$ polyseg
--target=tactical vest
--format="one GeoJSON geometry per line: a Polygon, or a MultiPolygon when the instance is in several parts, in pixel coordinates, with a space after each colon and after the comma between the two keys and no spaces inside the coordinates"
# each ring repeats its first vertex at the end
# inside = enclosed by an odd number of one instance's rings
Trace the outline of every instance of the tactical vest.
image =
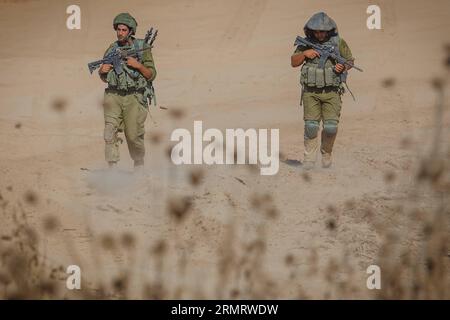
{"type": "MultiPolygon", "coordinates": [[[[306,58],[305,62],[302,67],[301,72],[300,82],[302,86],[304,86],[320,88],[332,86],[339,87],[341,84],[341,79],[339,75],[334,71],[335,63],[329,59],[326,60],[324,68],[322,69],[318,67],[320,58],[318,57],[312,59],[306,58]]],[[[339,36],[334,36],[325,42],[320,44],[328,45],[332,45],[339,48],[339,36]]]]}
{"type": "MultiPolygon", "coordinates": [[[[106,80],[108,84],[108,88],[119,90],[129,91],[136,90],[143,90],[147,89],[150,85],[148,81],[140,72],[129,67],[123,62],[123,71],[121,74],[117,74],[114,69],[110,70],[107,75],[106,80]]],[[[145,41],[141,39],[134,39],[133,44],[134,49],[143,49],[145,41]]],[[[105,55],[119,48],[117,41],[110,46],[105,55]]],[[[142,52],[138,52],[137,60],[142,64],[142,52]]]]}

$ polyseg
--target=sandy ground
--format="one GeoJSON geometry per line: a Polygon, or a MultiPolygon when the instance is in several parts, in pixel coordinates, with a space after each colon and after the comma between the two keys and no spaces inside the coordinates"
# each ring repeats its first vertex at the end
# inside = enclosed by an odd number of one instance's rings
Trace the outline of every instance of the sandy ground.
{"type": "MultiPolygon", "coordinates": [[[[78,1],[82,11],[82,30],[66,30],[66,8],[72,1],[0,1],[1,61],[0,98],[0,192],[9,202],[21,201],[26,190],[37,192],[39,202],[34,206],[26,205],[30,223],[39,227],[41,219],[49,215],[57,216],[62,225],[55,234],[44,236],[40,250],[52,264],[80,264],[87,286],[95,287],[94,279],[116,273],[133,259],[132,273],[140,279],[154,277],[153,265],[143,263],[149,247],[161,239],[166,239],[188,264],[186,282],[189,288],[181,297],[214,297],[221,244],[229,237],[227,226],[234,225],[236,243],[244,243],[258,237],[262,226],[267,245],[264,268],[266,276],[279,284],[288,283],[285,257],[292,254],[299,276],[277,296],[285,298],[296,297],[300,289],[312,297],[326,297],[326,281],[302,275],[311,267],[311,254],[316,256],[319,269],[324,271],[332,258],[345,259],[351,267],[355,292],[347,297],[367,297],[371,294],[365,287],[367,266],[377,263],[377,253],[381,240],[380,232],[364,216],[369,207],[381,221],[402,218],[393,208],[410,194],[418,158],[428,150],[434,119],[433,106],[437,98],[429,83],[433,77],[443,75],[444,43],[448,41],[450,2],[446,0],[427,1],[377,0],[382,10],[382,30],[367,30],[366,25],[368,1],[219,0],[135,1],[78,1]],[[281,164],[277,176],[262,176],[243,166],[202,166],[203,183],[193,187],[188,180],[192,167],[176,167],[168,162],[167,151],[171,130],[181,127],[192,130],[194,120],[202,120],[204,128],[280,128],[280,150],[285,158],[302,161],[303,129],[302,111],[299,107],[299,69],[290,68],[293,39],[300,34],[308,17],[323,9],[338,22],[340,34],[349,44],[363,73],[352,71],[348,81],[357,101],[345,94],[339,132],[335,147],[333,169],[318,168],[306,176],[301,168],[281,164]],[[138,35],[142,37],[147,27],[154,26],[160,30],[153,53],[158,71],[156,83],[158,105],[169,109],[152,108],[146,123],[147,137],[145,176],[134,176],[125,144],[121,146],[122,161],[116,174],[107,173],[103,156],[103,116],[100,103],[104,86],[96,74],[89,75],[87,63],[100,57],[115,35],[111,27],[112,18],[121,11],[131,12],[139,22],[138,35]],[[92,251],[98,236],[104,234],[119,235],[130,231],[137,239],[137,257],[131,258],[124,253],[102,256],[92,251]],[[180,195],[193,195],[194,206],[187,222],[177,225],[167,214],[167,200],[180,195]],[[270,194],[278,215],[275,219],[265,218],[251,205],[251,199],[260,194],[270,194]],[[67,108],[61,113],[52,109],[52,102],[59,97],[67,100],[67,108]],[[337,231],[327,230],[326,223],[332,214],[337,214],[337,231]],[[186,116],[178,120],[170,116],[170,110],[182,110],[186,116]],[[384,89],[380,83],[387,78],[396,79],[393,87],[384,89]],[[151,135],[161,135],[161,144],[149,143],[151,135]],[[387,186],[385,173],[393,173],[396,179],[387,186]],[[405,138],[412,142],[412,148],[400,147],[405,138]]],[[[181,280],[175,256],[163,273],[173,289],[181,280]]],[[[11,219],[4,215],[0,229],[7,233],[11,219]]],[[[447,113],[443,120],[448,129],[449,118],[447,113]]],[[[429,205],[426,199],[419,204],[425,207],[429,205]]],[[[414,238],[406,244],[414,247],[414,238]]]]}

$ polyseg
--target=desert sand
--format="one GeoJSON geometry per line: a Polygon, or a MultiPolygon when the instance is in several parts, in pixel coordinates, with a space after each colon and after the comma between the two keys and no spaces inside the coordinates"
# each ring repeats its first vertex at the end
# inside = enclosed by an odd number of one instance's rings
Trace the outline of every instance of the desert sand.
{"type": "MultiPolygon", "coordinates": [[[[368,1],[218,0],[136,1],[76,1],[81,9],[81,30],[66,29],[67,9],[71,1],[0,1],[1,61],[3,76],[0,81],[0,190],[3,206],[0,233],[8,236],[14,225],[13,208],[23,208],[28,225],[39,231],[39,240],[36,244],[40,259],[53,266],[79,265],[82,272],[82,292],[98,292],[101,283],[110,288],[110,280],[129,272],[127,297],[141,298],[144,283],[163,283],[165,292],[155,297],[170,298],[225,298],[229,297],[296,298],[371,298],[375,293],[366,287],[367,266],[381,264],[380,253],[387,229],[400,233],[399,250],[409,250],[414,258],[421,249],[421,239],[409,222],[409,209],[433,209],[437,204],[434,193],[415,188],[415,174],[421,157],[429,153],[435,125],[436,90],[432,88],[431,79],[449,77],[444,63],[450,28],[450,2],[446,0],[426,1],[378,0],[382,16],[382,30],[368,30],[366,25],[368,1]],[[171,132],[176,128],[193,129],[193,120],[202,120],[205,128],[279,128],[281,158],[301,162],[303,157],[303,113],[300,107],[299,68],[293,69],[289,63],[295,37],[303,34],[303,27],[308,18],[317,11],[325,11],[337,22],[340,34],[350,46],[356,62],[365,72],[350,71],[348,83],[357,99],[345,94],[332,168],[304,172],[301,167],[281,163],[277,176],[263,176],[248,166],[174,166],[167,157],[171,132]],[[117,172],[108,172],[104,157],[102,98],[105,85],[96,74],[89,75],[87,63],[99,59],[108,45],[116,39],[111,20],[120,12],[129,12],[137,19],[140,38],[151,25],[159,29],[153,53],[158,73],[155,83],[158,106],[151,106],[146,125],[145,174],[135,176],[125,143],[121,145],[121,161],[117,172]],[[237,268],[236,257],[244,257],[249,245],[262,242],[263,254],[257,268],[239,276],[227,275],[228,262],[237,268]],[[190,197],[192,204],[182,222],[170,213],[170,206],[185,196],[190,197]],[[158,265],[150,250],[157,243],[166,243],[167,251],[163,267],[158,265]],[[122,240],[122,248],[109,251],[104,239],[122,240]],[[43,225],[44,219],[56,219],[56,229],[43,225]],[[349,284],[347,290],[337,290],[339,283],[349,284]],[[256,287],[250,290],[245,281],[254,281],[256,287]]],[[[83,293],[65,289],[64,273],[58,283],[60,295],[70,298],[83,298],[83,293]]],[[[448,148],[450,118],[447,105],[443,118],[443,144],[448,148]]]]}

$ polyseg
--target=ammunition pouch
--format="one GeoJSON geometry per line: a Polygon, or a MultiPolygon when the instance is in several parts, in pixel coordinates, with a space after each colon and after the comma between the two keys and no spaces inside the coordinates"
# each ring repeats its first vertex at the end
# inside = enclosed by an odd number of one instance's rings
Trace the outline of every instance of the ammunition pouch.
{"type": "Polygon", "coordinates": [[[328,87],[339,87],[341,83],[341,79],[339,74],[334,71],[334,66],[327,66],[323,69],[317,67],[317,65],[305,64],[301,70],[301,75],[300,82],[302,86],[309,87],[321,88],[328,87]]]}

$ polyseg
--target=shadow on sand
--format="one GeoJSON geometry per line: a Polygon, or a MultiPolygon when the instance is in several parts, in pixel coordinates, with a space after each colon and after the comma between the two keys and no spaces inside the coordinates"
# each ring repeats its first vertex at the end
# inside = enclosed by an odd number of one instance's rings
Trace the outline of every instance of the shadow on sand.
{"type": "Polygon", "coordinates": [[[284,159],[279,161],[281,161],[281,162],[286,164],[287,165],[294,167],[300,167],[302,166],[302,162],[298,160],[294,159],[284,159]]]}

